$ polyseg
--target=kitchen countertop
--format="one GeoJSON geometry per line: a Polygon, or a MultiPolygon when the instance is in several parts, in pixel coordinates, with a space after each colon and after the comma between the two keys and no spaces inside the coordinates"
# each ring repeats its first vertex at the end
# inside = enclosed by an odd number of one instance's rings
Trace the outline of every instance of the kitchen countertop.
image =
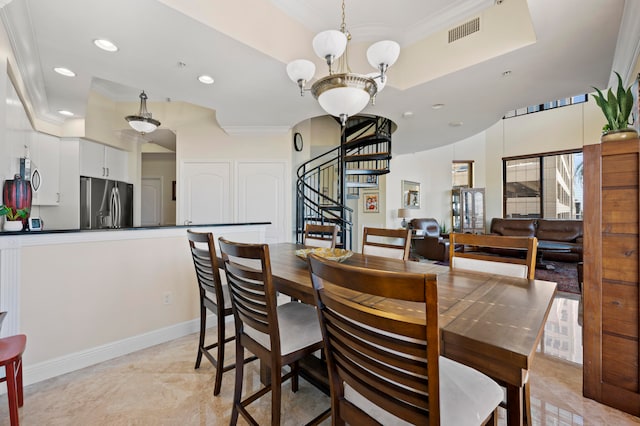
{"type": "Polygon", "coordinates": [[[44,235],[55,234],[84,233],[89,233],[109,231],[134,231],[151,230],[172,229],[176,228],[183,229],[213,227],[229,227],[236,226],[259,225],[268,225],[272,222],[248,222],[246,223],[234,223],[212,224],[197,224],[185,225],[163,226],[143,226],[124,228],[83,229],[50,230],[34,231],[28,231],[6,232],[4,231],[0,232],[0,237],[5,236],[35,235],[40,234],[44,235]]]}

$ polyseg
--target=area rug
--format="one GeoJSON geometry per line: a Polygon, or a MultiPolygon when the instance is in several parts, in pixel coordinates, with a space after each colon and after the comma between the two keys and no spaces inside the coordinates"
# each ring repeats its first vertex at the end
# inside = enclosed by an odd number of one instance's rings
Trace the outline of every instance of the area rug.
{"type": "MultiPolygon", "coordinates": [[[[549,261],[545,260],[544,265],[550,265],[555,269],[545,269],[541,267],[536,268],[535,278],[541,280],[556,282],[557,284],[557,291],[578,294],[580,294],[577,275],[577,264],[554,261],[549,261]]],[[[437,261],[433,263],[441,265],[448,266],[449,262],[443,262],[437,261]]]]}
{"type": "Polygon", "coordinates": [[[545,269],[541,267],[536,268],[535,278],[541,280],[552,281],[558,283],[557,291],[580,294],[577,275],[577,265],[578,264],[544,260],[544,264],[551,264],[556,269],[545,269]]]}

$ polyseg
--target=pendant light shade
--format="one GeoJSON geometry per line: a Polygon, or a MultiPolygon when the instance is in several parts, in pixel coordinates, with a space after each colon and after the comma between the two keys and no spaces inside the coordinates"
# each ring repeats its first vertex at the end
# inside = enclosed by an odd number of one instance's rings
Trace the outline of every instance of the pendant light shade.
{"type": "Polygon", "coordinates": [[[337,117],[344,115],[348,116],[352,116],[360,112],[366,106],[370,99],[368,93],[359,88],[353,87],[338,87],[324,92],[318,96],[318,101],[321,107],[330,114],[337,117]]]}
{"type": "Polygon", "coordinates": [[[317,56],[323,59],[326,59],[328,64],[332,63],[334,58],[340,57],[345,51],[347,43],[347,38],[345,34],[337,30],[328,30],[320,33],[315,36],[312,42],[313,49],[317,56]]]}
{"type": "Polygon", "coordinates": [[[370,65],[377,69],[378,69],[382,63],[388,67],[393,65],[398,59],[400,51],[400,47],[398,43],[393,41],[385,40],[384,41],[380,41],[370,46],[367,51],[367,58],[370,65]]]}
{"type": "Polygon", "coordinates": [[[150,133],[154,131],[161,124],[159,121],[152,118],[152,114],[147,111],[146,102],[147,96],[143,90],[140,96],[140,107],[139,111],[137,115],[130,115],[125,117],[126,120],[133,129],[143,134],[150,133]]]}

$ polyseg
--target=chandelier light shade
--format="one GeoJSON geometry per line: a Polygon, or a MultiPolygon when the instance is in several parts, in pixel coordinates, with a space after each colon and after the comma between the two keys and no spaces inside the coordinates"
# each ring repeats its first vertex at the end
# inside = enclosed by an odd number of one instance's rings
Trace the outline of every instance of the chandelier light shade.
{"type": "Polygon", "coordinates": [[[346,123],[348,117],[355,115],[362,111],[370,101],[374,105],[376,94],[382,90],[386,83],[386,71],[399,59],[400,47],[398,43],[388,40],[380,41],[371,45],[367,51],[368,62],[378,71],[364,75],[351,72],[347,59],[349,42],[351,37],[346,28],[345,19],[345,4],[342,0],[342,22],[339,30],[327,30],[316,35],[312,41],[313,49],[317,56],[325,60],[329,68],[329,75],[319,78],[307,89],[307,83],[312,80],[315,72],[315,65],[310,61],[302,59],[294,60],[287,65],[287,73],[290,79],[299,86],[301,95],[310,90],[323,109],[329,114],[340,118],[342,125],[346,123]],[[333,64],[338,61],[338,70],[334,70],[333,64]]]}
{"type": "Polygon", "coordinates": [[[340,74],[325,77],[317,81],[312,87],[312,93],[317,99],[321,107],[329,114],[338,117],[346,116],[345,118],[356,114],[363,110],[377,91],[377,88],[374,80],[366,76],[362,76],[354,74],[340,74]]]}
{"type": "Polygon", "coordinates": [[[125,117],[126,120],[133,129],[143,134],[150,133],[154,131],[161,124],[159,121],[152,118],[152,114],[148,112],[146,104],[147,96],[143,90],[140,96],[140,106],[139,111],[137,115],[130,115],[125,117]]]}
{"type": "Polygon", "coordinates": [[[330,67],[334,60],[334,59],[340,57],[346,49],[347,43],[347,36],[343,33],[337,30],[328,30],[320,33],[315,36],[312,42],[313,49],[318,57],[325,60],[330,67]]]}
{"type": "Polygon", "coordinates": [[[288,64],[286,69],[290,79],[297,83],[301,91],[301,95],[303,95],[303,91],[305,86],[308,81],[312,79],[315,73],[316,68],[314,63],[308,60],[303,59],[299,59],[293,61],[288,64]]]}
{"type": "Polygon", "coordinates": [[[370,46],[367,51],[367,57],[369,64],[380,71],[382,83],[384,82],[387,68],[395,63],[399,57],[400,49],[399,44],[393,41],[385,40],[376,43],[370,46]]]}

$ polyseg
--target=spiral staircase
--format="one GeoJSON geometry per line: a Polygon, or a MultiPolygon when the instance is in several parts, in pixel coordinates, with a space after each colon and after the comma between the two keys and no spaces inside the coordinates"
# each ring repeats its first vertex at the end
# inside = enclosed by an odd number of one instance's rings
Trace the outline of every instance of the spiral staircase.
{"type": "Polygon", "coordinates": [[[340,145],[302,164],[297,171],[296,196],[296,240],[301,244],[306,223],[335,224],[339,227],[337,247],[352,249],[353,210],[346,205],[346,199],[359,197],[361,189],[374,188],[378,186],[378,176],[390,173],[389,164],[391,157],[391,135],[397,125],[390,120],[383,117],[368,115],[360,115],[350,118],[342,128],[340,145]]]}

